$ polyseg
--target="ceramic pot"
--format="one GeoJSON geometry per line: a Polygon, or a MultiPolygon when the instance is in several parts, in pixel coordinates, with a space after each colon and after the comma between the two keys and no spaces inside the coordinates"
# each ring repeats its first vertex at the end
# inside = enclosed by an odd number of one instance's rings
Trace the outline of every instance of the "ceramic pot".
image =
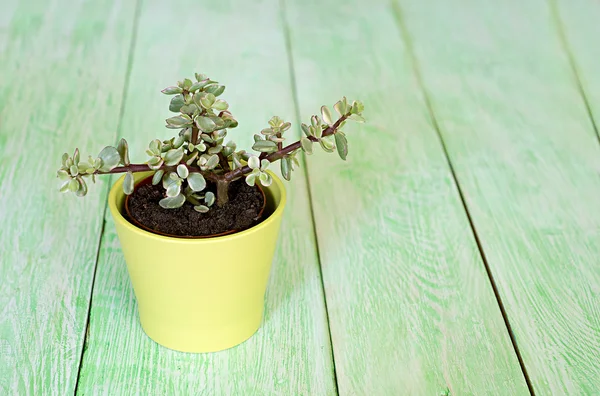
{"type": "MultiPolygon", "coordinates": [[[[252,336],[259,328],[262,320],[265,294],[281,221],[286,201],[285,189],[280,179],[271,172],[272,185],[264,188],[267,201],[265,213],[268,217],[252,228],[229,235],[199,239],[181,238],[158,235],[137,227],[126,219],[124,205],[126,197],[122,189],[124,175],[111,188],[108,202],[125,259],[138,306],[141,325],[147,335],[157,343],[174,350],[199,353],[219,351],[238,345],[252,336]]],[[[154,172],[143,172],[134,174],[136,184],[154,172]]]]}

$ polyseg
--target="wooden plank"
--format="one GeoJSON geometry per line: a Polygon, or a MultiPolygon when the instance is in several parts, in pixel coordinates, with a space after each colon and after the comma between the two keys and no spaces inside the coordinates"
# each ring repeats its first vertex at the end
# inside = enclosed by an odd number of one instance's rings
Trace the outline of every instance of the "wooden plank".
{"type": "Polygon", "coordinates": [[[548,5],[542,1],[514,1],[495,2],[494,7],[479,1],[436,2],[434,8],[418,2],[401,1],[406,27],[410,33],[424,83],[469,209],[496,282],[534,390],[538,394],[580,395],[597,393],[600,383],[598,352],[600,348],[600,212],[596,209],[600,190],[600,149],[566,55],[563,51],[548,5]]]}
{"type": "MultiPolygon", "coordinates": [[[[266,299],[266,315],[263,326],[253,338],[236,348],[213,354],[185,354],[172,351],[158,345],[145,336],[139,324],[134,297],[111,219],[107,217],[106,231],[103,238],[92,308],[89,337],[78,389],[80,394],[89,394],[206,395],[330,395],[336,393],[328,331],[304,172],[297,170],[291,183],[287,183],[289,199],[266,299]]],[[[164,2],[156,0],[143,3],[131,81],[125,110],[123,134],[129,140],[131,155],[141,161],[145,160],[144,150],[151,138],[171,136],[172,132],[163,127],[168,111],[169,98],[159,93],[162,88],[197,71],[205,73],[228,86],[224,95],[240,124],[230,135],[240,146],[251,147],[252,135],[263,128],[272,115],[277,114],[288,120],[295,119],[284,40],[276,1],[243,2],[226,1],[204,5],[191,1],[164,2]]]]}
{"type": "Polygon", "coordinates": [[[571,1],[555,0],[549,0],[555,14],[557,26],[566,49],[569,54],[583,93],[593,119],[597,135],[600,123],[600,75],[597,71],[598,60],[600,59],[600,46],[597,41],[600,36],[600,2],[592,0],[575,0],[571,1]]]}
{"type": "Polygon", "coordinates": [[[101,5],[92,2],[48,1],[20,2],[3,0],[0,15],[0,157],[0,362],[0,395],[65,395],[73,393],[82,350],[92,282],[108,185],[102,181],[86,199],[60,195],[55,175],[63,151],[74,149],[76,143],[85,152],[97,154],[100,145],[115,140],[135,7],[127,2],[105,2],[101,5]]]}
{"type": "Polygon", "coordinates": [[[452,395],[475,394],[527,394],[527,388],[450,172],[442,148],[429,120],[423,98],[415,82],[409,57],[394,21],[389,3],[377,4],[349,0],[344,6],[313,0],[300,3],[289,1],[287,11],[301,114],[315,114],[323,102],[332,104],[344,94],[365,101],[367,122],[361,129],[353,125],[346,131],[350,142],[348,162],[341,161],[336,154],[317,153],[309,160],[309,173],[340,395],[440,395],[449,390],[452,395]]]}

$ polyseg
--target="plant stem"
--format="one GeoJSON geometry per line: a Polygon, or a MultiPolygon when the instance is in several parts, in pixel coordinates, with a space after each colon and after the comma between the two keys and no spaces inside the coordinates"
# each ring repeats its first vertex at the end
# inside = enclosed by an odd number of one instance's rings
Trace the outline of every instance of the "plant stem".
{"type": "MultiPolygon", "coordinates": [[[[260,155],[260,159],[266,158],[271,163],[281,159],[287,155],[301,147],[301,142],[298,141],[266,156],[260,155]]],[[[252,171],[250,167],[248,165],[238,168],[223,175],[226,180],[231,181],[235,180],[252,171]]],[[[337,120],[337,121],[322,132],[321,137],[332,135],[339,128],[340,124],[348,118],[348,115],[344,115],[337,120]]],[[[312,136],[308,138],[313,142],[317,142],[320,140],[312,136]]]]}
{"type": "Polygon", "coordinates": [[[194,123],[192,126],[192,134],[191,141],[195,146],[198,142],[199,134],[199,129],[194,123]]]}
{"type": "MultiPolygon", "coordinates": [[[[147,164],[131,164],[128,166],[124,166],[116,167],[111,170],[107,172],[101,171],[97,171],[93,173],[99,175],[106,174],[110,174],[125,173],[130,171],[133,173],[141,172],[152,171],[147,164]]],[[[199,173],[203,175],[206,179],[215,182],[223,178],[223,177],[212,172],[203,171],[196,167],[190,166],[184,163],[190,173],[199,173]]],[[[162,165],[158,170],[175,169],[175,166],[170,166],[162,165]]]]}
{"type": "Polygon", "coordinates": [[[228,191],[230,182],[224,179],[225,178],[221,178],[216,182],[217,186],[217,190],[216,199],[217,206],[221,207],[226,204],[229,200],[228,191]]]}

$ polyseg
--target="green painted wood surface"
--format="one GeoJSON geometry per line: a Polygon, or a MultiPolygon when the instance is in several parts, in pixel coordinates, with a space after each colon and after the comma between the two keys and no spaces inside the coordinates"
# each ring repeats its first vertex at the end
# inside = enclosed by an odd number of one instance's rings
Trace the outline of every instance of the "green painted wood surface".
{"type": "Polygon", "coordinates": [[[528,373],[537,394],[578,395],[597,394],[600,386],[600,259],[600,212],[597,205],[600,192],[600,148],[566,54],[560,42],[550,7],[544,1],[514,1],[495,2],[493,7],[479,1],[435,2],[435,8],[420,2],[401,1],[404,16],[432,107],[502,299],[528,373]]]}
{"type": "Polygon", "coordinates": [[[97,148],[115,138],[131,33],[133,7],[125,2],[106,2],[101,5],[93,2],[45,1],[20,2],[10,0],[2,2],[0,13],[0,222],[0,395],[72,395],[75,386],[83,343],[93,274],[101,230],[102,216],[108,184],[101,181],[86,200],[59,195],[55,173],[60,165],[60,158],[65,149],[73,150],[76,144],[85,151],[97,148]]]}
{"type": "Polygon", "coordinates": [[[340,395],[461,394],[529,394],[435,128],[439,127],[536,394],[594,394],[599,388],[600,214],[594,204],[600,192],[600,147],[585,101],[597,125],[600,115],[600,81],[597,74],[600,5],[592,0],[517,2],[438,1],[367,4],[354,0],[342,7],[331,2],[288,2],[283,14],[277,1],[242,2],[231,0],[205,6],[191,1],[145,1],[139,15],[135,3],[6,1],[0,6],[0,372],[0,394],[38,395],[72,394],[76,386],[97,255],[98,266],[78,394],[276,394],[321,395],[338,394],[311,213],[314,209],[340,395]],[[213,355],[180,354],[157,346],[143,334],[119,245],[109,215],[100,241],[108,180],[103,177],[84,200],[58,195],[54,172],[63,150],[77,146],[91,155],[120,135],[129,138],[134,158],[144,160],[141,149],[157,134],[170,135],[162,125],[168,100],[158,90],[195,70],[204,70],[230,87],[225,95],[242,125],[231,134],[242,146],[251,144],[251,134],[261,129],[273,113],[295,121],[297,109],[305,122],[325,102],[333,102],[344,94],[364,100],[369,124],[347,128],[351,149],[348,163],[321,152],[309,158],[310,196],[303,171],[296,172],[288,190],[291,196],[268,291],[265,324],[256,336],[236,349],[213,355]],[[282,14],[287,18],[297,93],[295,110],[282,14]],[[30,156],[21,142],[43,142],[30,156]],[[420,84],[403,33],[414,48],[420,84]],[[130,55],[137,14],[140,18],[136,45],[130,55]],[[40,194],[33,195],[24,179],[36,181],[40,194]],[[129,55],[133,56],[130,83],[126,86],[129,55]],[[432,105],[433,120],[421,87],[432,105]],[[126,93],[122,125],[119,114],[126,93]],[[378,172],[382,160],[387,171],[378,172]]]}
{"type": "MultiPolygon", "coordinates": [[[[78,390],[81,395],[112,394],[183,395],[328,395],[336,394],[326,317],[305,179],[303,171],[297,171],[291,183],[287,183],[289,198],[266,300],[266,315],[263,326],[253,338],[236,348],[217,354],[183,354],[161,347],[146,337],[139,325],[134,297],[112,222],[108,215],[100,253],[89,331],[78,390]]],[[[260,131],[274,113],[295,122],[284,37],[282,33],[277,1],[261,1],[250,4],[228,1],[204,5],[191,1],[145,1],[142,8],[121,134],[128,139],[132,156],[144,161],[143,150],[151,139],[157,136],[169,137],[173,133],[162,126],[168,113],[169,98],[159,93],[162,88],[200,70],[229,87],[224,94],[241,125],[229,133],[242,146],[251,146],[252,134],[260,131]]]]}
{"type": "Polygon", "coordinates": [[[346,131],[349,141],[349,161],[343,162],[334,154],[318,153],[309,158],[308,166],[319,248],[328,306],[339,390],[341,395],[440,395],[448,389],[452,395],[527,394],[527,388],[441,146],[429,119],[422,95],[413,75],[410,59],[388,3],[381,5],[357,1],[346,2],[344,6],[312,0],[288,3],[286,15],[289,22],[300,113],[311,114],[317,111],[324,100],[332,104],[343,95],[364,100],[368,122],[362,127],[349,126],[346,131]]]}
{"type": "Polygon", "coordinates": [[[572,1],[552,0],[551,4],[557,18],[557,23],[563,36],[565,47],[570,56],[588,106],[593,118],[597,135],[599,130],[600,120],[600,74],[598,70],[600,59],[600,47],[598,43],[600,39],[600,2],[592,0],[576,0],[572,1]]]}

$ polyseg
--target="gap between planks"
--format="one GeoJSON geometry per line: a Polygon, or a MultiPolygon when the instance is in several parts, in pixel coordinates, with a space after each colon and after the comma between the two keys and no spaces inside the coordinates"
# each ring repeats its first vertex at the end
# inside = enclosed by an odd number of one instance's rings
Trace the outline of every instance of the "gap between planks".
{"type": "Polygon", "coordinates": [[[407,49],[413,69],[415,80],[423,95],[424,100],[428,113],[441,145],[449,168],[472,232],[489,280],[499,307],[514,350],[529,391],[531,395],[535,396],[534,390],[513,332],[505,309],[492,273],[484,250],[467,205],[465,197],[449,155],[447,147],[441,133],[440,127],[433,108],[429,94],[425,87],[416,56],[409,33],[404,22],[401,7],[396,0],[391,0],[392,13],[399,31],[401,38],[405,44],[407,49]]]}
{"type": "MultiPolygon", "coordinates": [[[[305,165],[305,180],[308,196],[308,203],[311,217],[311,221],[317,256],[317,260],[322,289],[327,328],[331,347],[331,360],[332,364],[334,385],[336,394],[339,395],[339,388],[337,376],[333,338],[331,332],[329,311],[327,301],[327,294],[323,277],[322,264],[317,227],[312,199],[312,194],[310,182],[309,167],[305,165]]],[[[279,0],[280,16],[285,43],[290,79],[290,85],[292,92],[295,116],[297,125],[301,124],[301,119],[298,94],[297,91],[296,77],[289,24],[286,15],[286,7],[285,0],[279,0]]],[[[304,165],[306,163],[306,154],[303,150],[301,152],[304,165]]]]}
{"type": "MultiPolygon", "coordinates": [[[[74,395],[77,395],[84,358],[88,345],[89,332],[94,289],[96,278],[101,245],[106,225],[106,214],[108,206],[108,193],[112,185],[112,175],[109,175],[108,184],[108,190],[105,192],[104,205],[102,213],[102,224],[97,245],[97,251],[94,265],[87,312],[83,344],[80,357],[74,391],[74,395]]],[[[135,46],[137,39],[138,28],[141,11],[142,0],[136,0],[130,45],[122,94],[115,136],[115,144],[120,132],[122,124],[132,68],[135,46]]]]}
{"type": "Polygon", "coordinates": [[[599,143],[600,145],[600,133],[592,111],[590,101],[584,90],[580,74],[578,70],[574,55],[566,36],[564,24],[560,16],[560,14],[556,0],[548,0],[549,6],[553,20],[561,46],[566,55],[573,73],[577,89],[583,101],[587,113],[599,143]]]}

